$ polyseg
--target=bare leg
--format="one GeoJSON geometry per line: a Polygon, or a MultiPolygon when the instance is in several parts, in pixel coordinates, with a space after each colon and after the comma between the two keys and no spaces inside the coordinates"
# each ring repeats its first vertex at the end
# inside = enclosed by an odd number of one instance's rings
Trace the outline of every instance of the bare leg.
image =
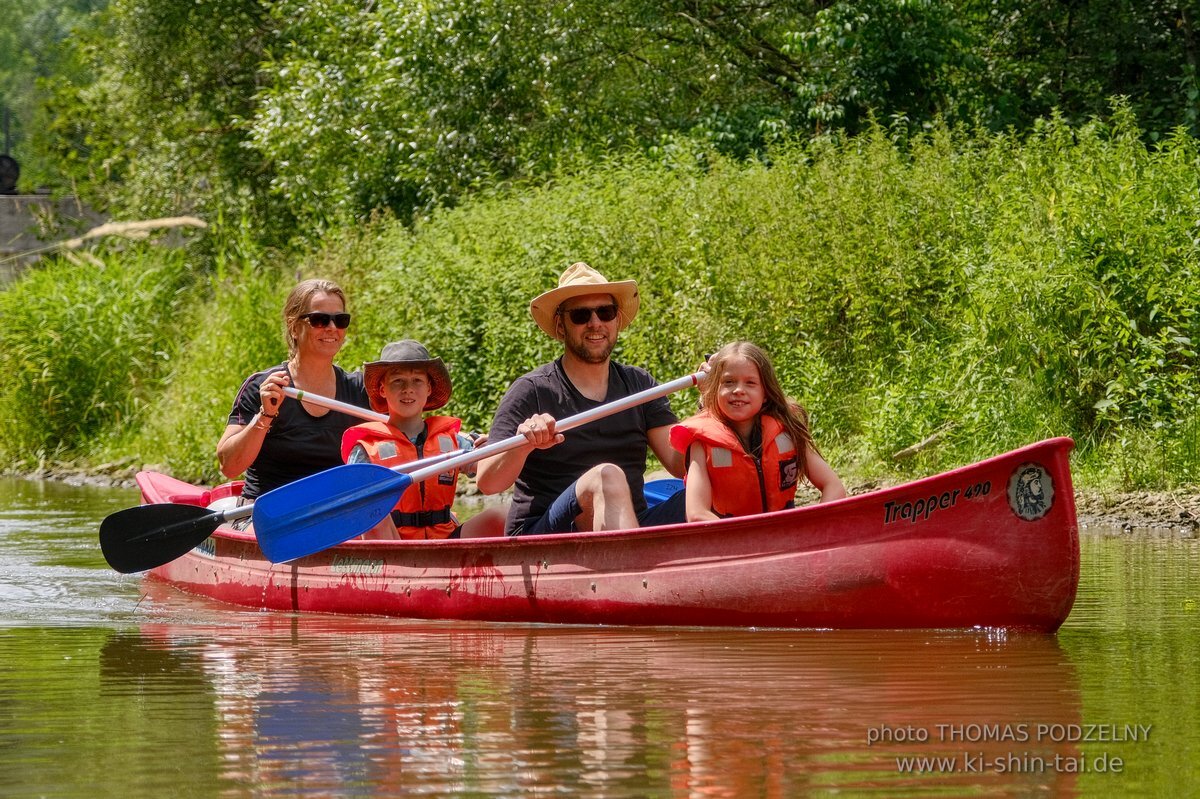
{"type": "Polygon", "coordinates": [[[390,515],[390,513],[374,527],[359,537],[365,540],[398,540],[400,537],[390,515]]]}
{"type": "Polygon", "coordinates": [[[463,523],[459,537],[464,539],[481,537],[502,536],[504,530],[507,514],[507,504],[490,506],[463,523]]]}
{"type": "Polygon", "coordinates": [[[639,526],[633,507],[631,493],[624,472],[614,464],[600,464],[584,473],[576,483],[576,494],[582,511],[575,521],[576,529],[601,531],[608,530],[631,529],[639,526]]]}

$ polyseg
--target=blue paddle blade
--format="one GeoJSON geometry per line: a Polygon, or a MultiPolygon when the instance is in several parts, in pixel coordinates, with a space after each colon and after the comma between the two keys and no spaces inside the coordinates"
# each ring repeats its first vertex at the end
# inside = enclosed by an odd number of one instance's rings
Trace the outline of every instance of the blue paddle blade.
{"type": "Polygon", "coordinates": [[[260,547],[269,560],[277,563],[286,562],[318,552],[346,541],[371,529],[391,511],[412,481],[410,477],[373,464],[350,464],[320,472],[268,492],[255,500],[253,515],[255,533],[260,547]]]}
{"type": "Polygon", "coordinates": [[[685,487],[683,480],[676,478],[664,478],[646,482],[644,489],[645,498],[648,506],[653,506],[661,503],[685,487]]]}

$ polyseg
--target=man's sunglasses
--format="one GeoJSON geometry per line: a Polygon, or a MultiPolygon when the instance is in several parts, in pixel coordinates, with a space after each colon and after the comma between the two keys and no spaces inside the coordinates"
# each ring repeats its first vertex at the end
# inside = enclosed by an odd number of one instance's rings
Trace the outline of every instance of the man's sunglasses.
{"type": "Polygon", "coordinates": [[[343,312],[331,314],[324,312],[309,312],[299,316],[299,318],[307,320],[310,326],[314,328],[323,328],[328,326],[331,322],[337,329],[345,329],[349,326],[351,319],[351,314],[347,312],[343,312]]]}
{"type": "Polygon", "coordinates": [[[560,313],[567,316],[574,325],[583,325],[588,323],[594,313],[601,322],[609,322],[616,318],[619,307],[615,304],[607,304],[595,307],[579,307],[568,309],[560,309],[560,313]]]}

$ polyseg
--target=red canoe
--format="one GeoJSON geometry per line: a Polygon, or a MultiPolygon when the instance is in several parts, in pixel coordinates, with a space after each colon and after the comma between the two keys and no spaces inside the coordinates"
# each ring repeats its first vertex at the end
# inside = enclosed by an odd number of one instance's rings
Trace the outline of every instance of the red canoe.
{"type": "MultiPolygon", "coordinates": [[[[1053,632],[1064,622],[1074,602],[1079,574],[1078,530],[1068,456],[1074,442],[1058,437],[932,477],[827,504],[712,522],[612,532],[442,541],[352,541],[287,564],[273,564],[264,558],[252,535],[222,528],[183,557],[149,571],[150,577],[195,594],[245,606],[278,610],[380,615],[415,618],[589,624],[828,628],[955,628],[992,627],[1053,632]]],[[[206,505],[238,491],[236,483],[208,490],[150,471],[137,475],[144,502],[206,505]]]]}

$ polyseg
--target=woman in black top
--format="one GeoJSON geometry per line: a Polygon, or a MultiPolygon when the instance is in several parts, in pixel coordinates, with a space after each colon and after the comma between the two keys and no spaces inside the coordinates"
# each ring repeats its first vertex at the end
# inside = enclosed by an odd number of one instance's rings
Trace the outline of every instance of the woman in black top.
{"type": "Polygon", "coordinates": [[[287,362],[249,376],[240,388],[228,418],[228,424],[218,444],[217,455],[223,474],[232,479],[245,472],[244,499],[248,501],[284,484],[341,464],[340,445],[343,431],[359,422],[352,416],[294,400],[284,402],[283,388],[290,385],[306,392],[369,408],[361,372],[347,373],[332,362],[344,343],[350,319],[343,290],[332,281],[312,279],[299,283],[289,294],[283,310],[284,328],[289,354],[287,362]]]}

